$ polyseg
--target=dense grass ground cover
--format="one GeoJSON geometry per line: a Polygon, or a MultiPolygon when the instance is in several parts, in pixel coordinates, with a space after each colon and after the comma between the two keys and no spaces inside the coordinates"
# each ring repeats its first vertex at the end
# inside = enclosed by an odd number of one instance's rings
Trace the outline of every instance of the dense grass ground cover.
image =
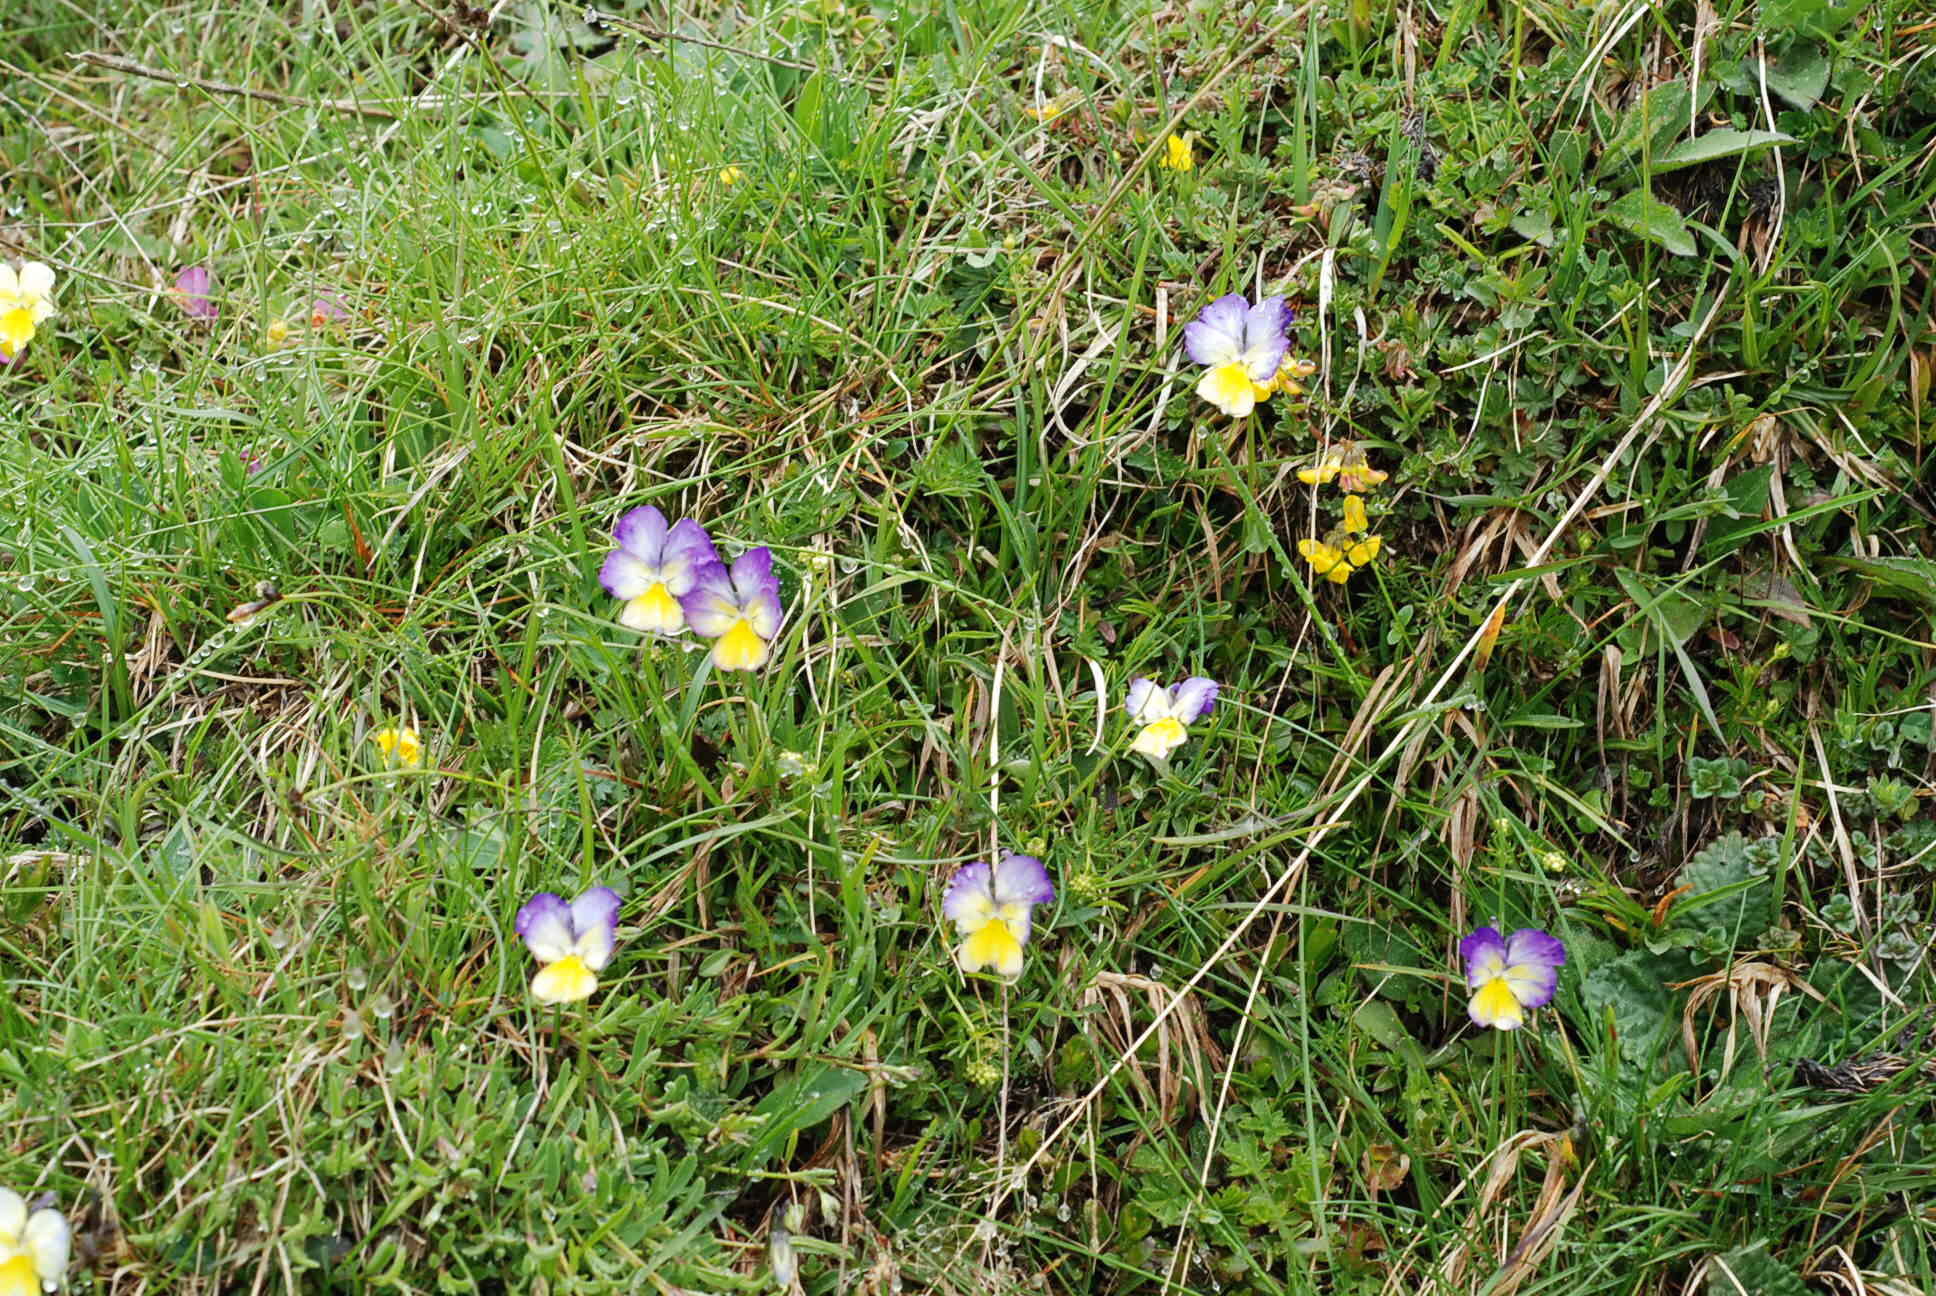
{"type": "Polygon", "coordinates": [[[765,1291],[794,1264],[807,1291],[1917,1293],[1932,1284],[1931,731],[1936,585],[1927,474],[1936,26],[1909,3],[1163,5],[778,3],[692,12],[505,2],[81,6],[20,0],[0,41],[0,251],[57,267],[60,313],[0,378],[0,1181],[70,1213],[81,1290],[765,1291]],[[731,677],[619,627],[595,573],[619,513],[646,502],[778,555],[791,620],[766,671],[731,677]],[[1288,294],[1311,390],[1232,423],[1196,400],[1180,328],[1223,291],[1288,294]],[[955,865],[1011,848],[1042,856],[1059,888],[1013,987],[955,970],[938,894],[955,865]],[[526,897],[605,881],[626,894],[620,956],[587,1005],[538,1008],[510,919],[526,897]],[[1516,1035],[1471,1026],[1453,951],[1491,920],[1556,932],[1571,950],[1556,1002],[1516,1035]],[[1295,474],[1344,438],[1392,476],[1368,497],[1385,552],[1343,587],[1314,579],[1295,546],[1335,524],[1340,496],[1295,474]],[[1129,753],[1128,680],[1218,678],[1223,700],[1165,770],[1129,753]],[[184,266],[210,266],[217,319],[194,319],[168,289],[184,266]],[[424,736],[422,769],[387,766],[372,737],[405,724],[424,736]],[[1195,132],[1193,170],[1162,168],[1169,132],[1195,132]]]}

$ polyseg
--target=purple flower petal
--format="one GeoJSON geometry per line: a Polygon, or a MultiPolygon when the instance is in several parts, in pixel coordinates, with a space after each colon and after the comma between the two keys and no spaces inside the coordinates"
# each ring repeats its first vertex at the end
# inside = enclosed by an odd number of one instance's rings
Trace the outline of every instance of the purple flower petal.
{"type": "Polygon", "coordinates": [[[1567,962],[1563,943],[1544,931],[1527,928],[1514,931],[1505,943],[1506,968],[1504,974],[1516,998],[1527,1008],[1538,1008],[1550,1002],[1557,988],[1559,968],[1567,962]]]}
{"type": "Polygon", "coordinates": [[[760,546],[746,552],[733,563],[731,571],[733,586],[742,608],[759,595],[768,595],[776,604],[780,593],[778,577],[773,569],[773,557],[770,548],[760,546]]]}
{"type": "Polygon", "coordinates": [[[602,564],[599,576],[601,584],[612,597],[628,601],[644,594],[656,580],[658,573],[652,565],[626,549],[621,548],[611,552],[602,564]]]}
{"type": "Polygon", "coordinates": [[[664,515],[656,506],[647,505],[634,508],[621,517],[614,530],[614,539],[619,548],[646,563],[656,566],[661,562],[669,527],[664,515]]]}
{"type": "Polygon", "coordinates": [[[602,970],[609,961],[615,948],[617,921],[622,902],[617,893],[609,887],[597,886],[582,892],[570,905],[569,916],[574,938],[574,949],[592,971],[602,970]]]}
{"type": "Polygon", "coordinates": [[[1240,358],[1244,350],[1245,320],[1248,307],[1247,299],[1239,294],[1229,294],[1210,303],[1184,330],[1185,349],[1195,364],[1214,366],[1234,362],[1240,358]]]}
{"type": "Polygon", "coordinates": [[[1506,964],[1506,943],[1496,928],[1488,926],[1477,929],[1461,941],[1459,951],[1465,966],[1468,985],[1476,989],[1489,979],[1502,973],[1506,964]]]}
{"type": "Polygon", "coordinates": [[[673,524],[665,536],[659,558],[662,574],[675,597],[689,591],[699,571],[706,566],[719,564],[719,559],[713,543],[705,530],[689,518],[673,524]]]}
{"type": "Polygon", "coordinates": [[[192,317],[209,320],[217,319],[220,310],[211,298],[212,277],[207,265],[198,265],[183,269],[177,277],[175,289],[184,312],[192,317]]]}
{"type": "Polygon", "coordinates": [[[1205,677],[1190,677],[1172,689],[1172,707],[1175,718],[1185,724],[1191,724],[1212,711],[1219,692],[1219,684],[1205,677]]]}
{"type": "Polygon", "coordinates": [[[716,639],[725,634],[742,615],[729,572],[723,565],[715,563],[702,567],[692,578],[692,588],[679,598],[689,628],[698,636],[716,639]]]}
{"type": "Polygon", "coordinates": [[[1150,679],[1143,676],[1131,680],[1126,694],[1125,705],[1126,711],[1132,719],[1141,720],[1144,709],[1157,691],[1157,685],[1150,679]]]}
{"type": "Polygon", "coordinates": [[[1022,903],[1033,905],[1052,902],[1055,892],[1046,869],[1038,858],[1015,853],[1007,853],[996,866],[993,879],[994,894],[999,904],[1022,903]]]}
{"type": "Polygon", "coordinates": [[[571,953],[573,938],[570,908],[561,897],[553,893],[543,892],[536,895],[519,910],[514,921],[514,929],[541,962],[555,962],[571,953]]]}
{"type": "Polygon", "coordinates": [[[1265,382],[1276,375],[1289,346],[1288,331],[1290,313],[1283,297],[1273,297],[1260,302],[1247,311],[1244,319],[1242,359],[1252,379],[1257,382],[1265,382]]]}
{"type": "Polygon", "coordinates": [[[310,322],[313,327],[320,327],[327,322],[347,320],[351,315],[338,296],[329,292],[321,292],[313,299],[310,309],[310,322]]]}
{"type": "Polygon", "coordinates": [[[989,864],[977,862],[960,867],[953,876],[944,894],[942,905],[944,915],[953,922],[962,923],[985,921],[993,912],[991,870],[989,864]]]}

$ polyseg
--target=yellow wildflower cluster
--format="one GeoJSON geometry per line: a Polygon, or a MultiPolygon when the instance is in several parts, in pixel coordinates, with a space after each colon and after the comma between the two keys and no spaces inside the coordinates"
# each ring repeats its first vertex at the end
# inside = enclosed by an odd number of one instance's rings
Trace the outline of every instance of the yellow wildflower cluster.
{"type": "Polygon", "coordinates": [[[1311,468],[1298,470],[1299,481],[1314,486],[1336,483],[1346,493],[1341,524],[1323,539],[1306,539],[1299,541],[1298,551],[1313,567],[1316,573],[1337,584],[1344,584],[1353,572],[1372,563],[1382,549],[1382,537],[1370,533],[1370,524],[1363,493],[1385,481],[1389,474],[1371,467],[1363,450],[1349,440],[1327,448],[1311,468]]]}

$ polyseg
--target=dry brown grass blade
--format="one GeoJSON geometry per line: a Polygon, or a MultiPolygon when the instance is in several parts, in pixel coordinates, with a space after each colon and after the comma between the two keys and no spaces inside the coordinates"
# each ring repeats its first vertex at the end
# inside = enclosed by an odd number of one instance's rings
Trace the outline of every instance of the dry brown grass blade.
{"type": "MultiPolygon", "coordinates": [[[[1447,1251],[1421,1290],[1422,1296],[1437,1292],[1452,1293],[1481,1285],[1498,1296],[1507,1296],[1533,1275],[1557,1241],[1566,1222],[1577,1209],[1587,1177],[1583,1171],[1571,1191],[1567,1191],[1568,1171],[1578,1163],[1570,1133],[1523,1130],[1511,1136],[1491,1154],[1485,1179],[1470,1214],[1465,1238],[1447,1251]],[[1472,1239],[1483,1235],[1495,1221],[1496,1209],[1517,1177],[1521,1159],[1528,1153],[1542,1153],[1548,1158],[1540,1189],[1513,1246],[1500,1257],[1499,1266],[1488,1283],[1467,1283],[1466,1279],[1472,1258],[1472,1239]]],[[[1503,1249],[1505,1220],[1497,1219],[1503,1249]]],[[[1393,1281],[1386,1282],[1385,1293],[1395,1296],[1393,1281]]]]}
{"type": "Polygon", "coordinates": [[[1692,989],[1683,1013],[1683,1043],[1692,1072],[1698,1077],[1701,1067],[1694,1022],[1698,1010],[1725,991],[1731,999],[1732,1014],[1725,1039],[1725,1051],[1719,1078],[1725,1082],[1734,1064],[1737,1025],[1745,1020],[1761,1061],[1767,1062],[1767,1031],[1777,1004],[1788,990],[1799,990],[1818,1001],[1826,1003],[1825,997],[1793,972],[1762,960],[1746,959],[1720,971],[1688,981],[1670,984],[1670,989],[1692,989]]]}
{"type": "Polygon", "coordinates": [[[1202,1119],[1211,1119],[1205,1104],[1208,1092],[1206,1058],[1214,1068],[1224,1061],[1194,994],[1182,996],[1182,1005],[1156,1034],[1157,1054],[1154,1082],[1131,1050],[1135,1032],[1136,1007],[1131,992],[1143,998],[1152,1014],[1161,1014],[1171,991],[1159,981],[1136,975],[1106,971],[1098,973],[1080,995],[1085,1026],[1096,1023],[1111,1049],[1127,1062],[1127,1074],[1167,1121],[1173,1117],[1187,1087],[1196,1094],[1202,1119]]]}

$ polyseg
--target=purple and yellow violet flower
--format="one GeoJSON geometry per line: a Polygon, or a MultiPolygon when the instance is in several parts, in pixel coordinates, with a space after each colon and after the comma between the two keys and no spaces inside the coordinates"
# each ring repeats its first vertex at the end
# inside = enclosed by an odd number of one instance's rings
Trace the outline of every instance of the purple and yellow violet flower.
{"type": "Polygon", "coordinates": [[[1187,726],[1210,714],[1220,689],[1216,682],[1204,677],[1191,677],[1166,689],[1146,677],[1130,681],[1125,706],[1132,719],[1143,726],[1132,744],[1132,750],[1158,760],[1165,760],[1187,739],[1187,726]]]}
{"type": "Polygon", "coordinates": [[[668,525],[664,514],[651,505],[631,509],[619,520],[614,533],[617,546],[604,562],[599,577],[607,592],[625,602],[618,619],[626,627],[649,633],[673,636],[685,628],[687,621],[679,600],[693,590],[702,571],[719,564],[711,539],[697,523],[687,519],[668,525]]]}
{"type": "Polygon", "coordinates": [[[783,619],[780,588],[770,549],[763,546],[745,552],[729,568],[718,561],[700,571],[691,590],[680,598],[686,621],[695,634],[713,640],[712,663],[719,670],[758,670],[766,664],[783,619]]]}
{"type": "Polygon", "coordinates": [[[55,313],[52,298],[55,280],[55,273],[48,265],[38,262],[24,262],[18,269],[0,260],[0,362],[11,363],[22,353],[35,334],[39,325],[55,313]]]}
{"type": "Polygon", "coordinates": [[[1252,306],[1241,294],[1230,294],[1211,302],[1185,330],[1185,348],[1193,362],[1208,367],[1196,386],[1197,394],[1230,417],[1245,417],[1275,389],[1289,348],[1288,329],[1294,317],[1282,297],[1267,298],[1252,306]]]}
{"type": "Polygon", "coordinates": [[[12,1189],[0,1188],[0,1296],[39,1296],[43,1291],[52,1292],[60,1286],[68,1263],[72,1231],[60,1212],[46,1207],[30,1213],[26,1201],[12,1189]]]}
{"type": "Polygon", "coordinates": [[[1037,858],[1010,852],[993,866],[978,861],[956,871],[943,896],[943,912],[963,939],[956,951],[956,962],[966,974],[988,969],[1011,981],[1021,974],[1024,950],[1030,936],[1032,907],[1053,901],[1055,892],[1043,863],[1037,858]]]}
{"type": "Polygon", "coordinates": [[[1521,928],[1504,937],[1492,926],[1479,928],[1459,943],[1468,986],[1474,991],[1469,1006],[1470,1019],[1479,1026],[1511,1031],[1523,1025],[1525,1011],[1546,1005],[1555,995],[1559,971],[1567,957],[1562,941],[1539,929],[1521,928]]]}
{"type": "Polygon", "coordinates": [[[542,967],[531,983],[531,994],[541,1003],[556,1005],[587,999],[597,988],[597,973],[605,968],[614,954],[621,898],[609,887],[595,886],[568,903],[555,893],[538,893],[516,915],[514,927],[542,967]]]}

